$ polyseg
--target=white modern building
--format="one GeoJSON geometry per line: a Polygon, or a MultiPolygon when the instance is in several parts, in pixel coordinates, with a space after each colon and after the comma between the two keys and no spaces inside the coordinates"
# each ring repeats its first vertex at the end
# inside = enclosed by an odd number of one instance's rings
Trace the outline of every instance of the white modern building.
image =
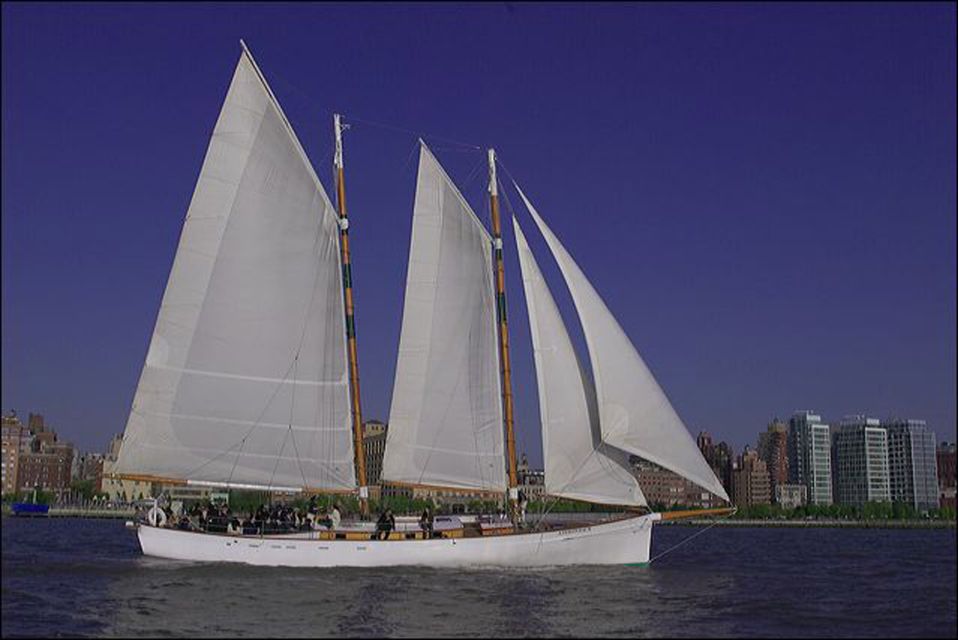
{"type": "Polygon", "coordinates": [[[859,415],[845,417],[832,436],[832,464],[834,472],[834,499],[838,504],[860,506],[870,502],[891,502],[888,454],[888,435],[878,419],[859,415]]]}
{"type": "Polygon", "coordinates": [[[821,421],[821,417],[811,411],[796,411],[789,421],[788,448],[790,484],[801,484],[807,488],[808,504],[823,505],[832,505],[832,481],[830,427],[821,421]]]}
{"type": "Polygon", "coordinates": [[[909,504],[918,511],[925,512],[939,507],[939,495],[936,456],[936,440],[934,432],[928,428],[925,421],[912,419],[894,419],[884,422],[888,437],[890,484],[892,501],[909,504]]]}

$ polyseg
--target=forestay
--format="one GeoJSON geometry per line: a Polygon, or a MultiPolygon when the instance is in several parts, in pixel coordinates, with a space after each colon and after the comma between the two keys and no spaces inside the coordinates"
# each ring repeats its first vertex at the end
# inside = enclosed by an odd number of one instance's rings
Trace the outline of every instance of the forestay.
{"type": "Polygon", "coordinates": [[[513,217],[513,222],[529,317],[538,387],[545,469],[545,489],[547,494],[596,503],[644,506],[646,501],[629,467],[628,453],[601,442],[593,383],[582,369],[558,309],[517,220],[513,217]]]}
{"type": "Polygon", "coordinates": [[[122,474],[145,474],[207,483],[342,490],[355,488],[341,273],[335,213],[298,140],[250,55],[243,51],[211,139],[184,226],[126,428],[116,471],[122,474]]]}
{"type": "Polygon", "coordinates": [[[600,427],[603,441],[673,471],[726,500],[728,495],[705,460],[691,436],[634,346],[578,266],[542,219],[521,190],[515,186],[546,240],[567,283],[583,328],[590,356],[597,398],[600,427]]]}
{"type": "Polygon", "coordinates": [[[382,477],[388,482],[495,491],[506,490],[499,360],[497,344],[491,237],[425,144],[421,144],[402,325],[382,477]]]}

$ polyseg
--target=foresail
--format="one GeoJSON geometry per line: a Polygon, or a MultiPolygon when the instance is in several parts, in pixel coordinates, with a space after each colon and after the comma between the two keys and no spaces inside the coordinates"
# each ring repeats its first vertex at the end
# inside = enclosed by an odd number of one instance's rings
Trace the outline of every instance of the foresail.
{"type": "Polygon", "coordinates": [[[601,433],[604,442],[651,461],[684,477],[728,501],[726,491],[704,459],[695,442],[632,343],[575,262],[542,219],[521,190],[515,186],[549,245],[569,288],[586,337],[595,384],[601,433]]]}
{"type": "Polygon", "coordinates": [[[513,222],[529,317],[538,387],[545,469],[545,489],[548,494],[596,503],[644,506],[646,501],[629,466],[628,453],[602,442],[591,379],[583,372],[558,309],[517,220],[513,217],[513,222]]]}
{"type": "Polygon", "coordinates": [[[496,328],[491,237],[425,144],[421,145],[400,343],[382,472],[382,480],[407,484],[502,491],[506,488],[499,361],[496,328]]]}
{"type": "Polygon", "coordinates": [[[244,51],[240,58],[211,139],[184,225],[130,414],[116,469],[118,473],[156,476],[204,483],[339,490],[355,488],[340,260],[335,211],[285,117],[251,57],[244,51]]]}

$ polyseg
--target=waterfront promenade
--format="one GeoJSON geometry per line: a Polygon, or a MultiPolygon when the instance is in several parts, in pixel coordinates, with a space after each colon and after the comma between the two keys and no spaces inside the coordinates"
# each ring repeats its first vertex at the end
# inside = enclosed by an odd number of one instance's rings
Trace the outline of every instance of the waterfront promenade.
{"type": "Polygon", "coordinates": [[[21,518],[25,517],[42,518],[48,517],[57,518],[86,518],[109,519],[132,519],[135,515],[135,509],[129,508],[102,508],[71,506],[51,506],[47,513],[40,514],[12,516],[10,506],[5,504],[1,515],[21,518]]]}
{"type": "Polygon", "coordinates": [[[817,519],[813,520],[737,519],[733,518],[719,519],[691,518],[690,519],[667,521],[658,524],[670,526],[707,526],[711,525],[733,527],[755,527],[830,528],[872,528],[895,529],[956,529],[956,522],[952,520],[895,520],[877,519],[873,520],[865,519],[817,519]]]}
{"type": "MultiPolygon", "coordinates": [[[[692,518],[658,522],[655,526],[692,526],[699,527],[712,525],[734,527],[851,528],[909,529],[956,529],[956,521],[951,519],[839,519],[833,518],[799,519],[732,518],[692,518]]],[[[548,524],[563,524],[579,522],[594,522],[610,518],[619,514],[612,513],[564,512],[547,514],[544,519],[548,524]]],[[[539,514],[527,514],[527,521],[534,523],[539,519],[539,514]]]]}

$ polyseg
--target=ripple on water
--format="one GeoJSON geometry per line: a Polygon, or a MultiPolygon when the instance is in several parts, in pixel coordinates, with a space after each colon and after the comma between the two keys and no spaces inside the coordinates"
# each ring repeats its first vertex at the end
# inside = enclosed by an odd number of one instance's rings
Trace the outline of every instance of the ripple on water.
{"type": "MultiPolygon", "coordinates": [[[[117,521],[3,520],[3,636],[26,635],[209,637],[262,636],[332,636],[465,637],[532,636],[674,637],[783,636],[954,637],[956,633],[955,530],[714,529],[648,567],[563,567],[505,570],[487,567],[453,570],[423,568],[359,569],[282,569],[168,561],[141,556],[135,538],[117,521]],[[45,540],[41,553],[34,541],[45,540]]],[[[660,553],[696,531],[683,527],[657,527],[652,552],[660,553]]]]}

